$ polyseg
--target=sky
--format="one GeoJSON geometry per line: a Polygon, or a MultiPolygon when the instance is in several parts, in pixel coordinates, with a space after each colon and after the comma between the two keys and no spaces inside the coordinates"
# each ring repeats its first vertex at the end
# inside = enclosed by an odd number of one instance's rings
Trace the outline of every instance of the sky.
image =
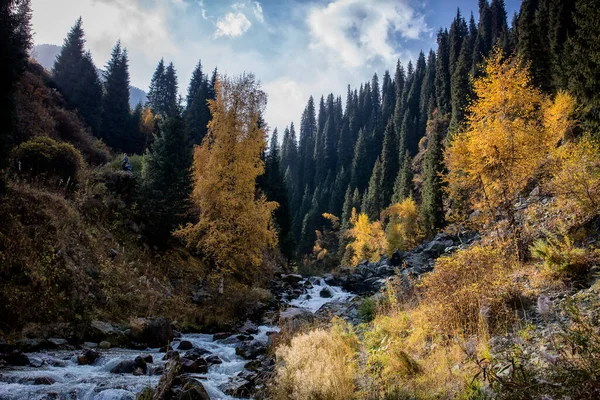
{"type": "MultiPolygon", "coordinates": [[[[345,97],[347,85],[358,86],[377,73],[381,79],[385,70],[393,71],[398,59],[406,66],[409,60],[415,60],[420,50],[436,49],[436,33],[440,27],[449,27],[458,7],[467,18],[472,10],[477,18],[477,0],[159,0],[32,0],[34,38],[35,44],[61,44],[72,25],[81,16],[89,50],[98,66],[105,65],[117,40],[129,51],[131,84],[146,91],[159,59],[174,63],[178,73],[180,93],[184,96],[195,66],[201,61],[204,72],[209,74],[217,66],[220,74],[232,76],[247,72],[256,74],[269,98],[265,118],[270,128],[282,129],[293,121],[297,125],[309,96],[319,97],[331,93],[345,97]]],[[[521,0],[505,0],[509,23],[521,0]]]]}

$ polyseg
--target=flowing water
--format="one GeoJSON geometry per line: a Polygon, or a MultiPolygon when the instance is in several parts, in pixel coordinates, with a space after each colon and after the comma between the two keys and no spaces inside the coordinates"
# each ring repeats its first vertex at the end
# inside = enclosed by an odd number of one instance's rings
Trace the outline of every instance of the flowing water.
{"type": "MultiPolygon", "coordinates": [[[[157,375],[136,376],[132,374],[114,374],[109,371],[120,362],[126,360],[133,360],[137,355],[148,354],[153,355],[153,363],[148,365],[148,374],[156,367],[164,364],[163,355],[158,349],[148,349],[144,351],[114,348],[110,350],[100,350],[101,356],[93,366],[78,366],[77,357],[82,351],[50,351],[42,353],[31,353],[27,354],[31,361],[36,361],[40,367],[12,367],[8,369],[0,370],[0,400],[49,399],[69,400],[73,399],[94,400],[124,400],[135,399],[136,394],[148,386],[155,387],[161,377],[157,375]],[[35,384],[46,380],[50,377],[51,385],[35,384]]],[[[248,361],[237,355],[235,351],[236,344],[229,344],[222,341],[212,341],[212,335],[202,334],[187,334],[182,336],[180,340],[188,340],[196,347],[205,349],[220,357],[224,363],[210,366],[207,374],[192,374],[201,381],[212,399],[233,399],[222,391],[232,377],[241,372],[248,361]]],[[[288,302],[291,306],[305,308],[314,313],[323,305],[330,302],[344,302],[353,296],[337,287],[328,286],[321,278],[308,278],[312,285],[300,298],[288,302]],[[324,288],[330,292],[331,297],[320,297],[321,292],[324,288]]],[[[268,326],[260,326],[258,335],[254,335],[255,340],[266,343],[268,339],[267,332],[278,331],[278,327],[268,326]]]]}

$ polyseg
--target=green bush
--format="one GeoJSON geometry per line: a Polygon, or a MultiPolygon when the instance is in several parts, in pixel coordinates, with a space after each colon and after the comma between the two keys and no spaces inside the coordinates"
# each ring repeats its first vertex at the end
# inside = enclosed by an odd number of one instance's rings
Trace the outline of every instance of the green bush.
{"type": "Polygon", "coordinates": [[[547,240],[539,239],[530,247],[530,251],[533,258],[543,261],[545,268],[552,274],[560,278],[577,278],[588,274],[595,257],[590,250],[576,247],[573,240],[567,236],[560,237],[552,235],[547,240]]]}
{"type": "Polygon", "coordinates": [[[13,153],[13,168],[17,173],[29,175],[32,179],[41,179],[49,183],[54,183],[71,184],[77,184],[80,180],[82,171],[84,167],[84,161],[80,152],[71,144],[62,142],[58,142],[48,137],[35,137],[28,141],[23,143],[16,148],[13,153]]]}
{"type": "Polygon", "coordinates": [[[374,319],[376,312],[377,305],[376,302],[373,298],[364,298],[359,305],[358,310],[358,314],[362,321],[366,322],[370,322],[374,319]]]}

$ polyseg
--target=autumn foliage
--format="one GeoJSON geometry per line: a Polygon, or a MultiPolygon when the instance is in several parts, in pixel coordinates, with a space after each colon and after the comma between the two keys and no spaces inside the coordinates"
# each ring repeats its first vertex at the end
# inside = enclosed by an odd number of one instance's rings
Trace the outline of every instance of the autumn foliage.
{"type": "Polygon", "coordinates": [[[266,104],[266,96],[253,76],[249,74],[233,79],[225,78],[216,83],[217,99],[209,102],[212,120],[208,126],[209,130],[201,145],[196,147],[194,153],[194,185],[192,200],[200,211],[199,220],[196,224],[189,224],[178,232],[177,236],[184,238],[190,247],[200,252],[219,271],[247,277],[254,276],[262,262],[263,250],[277,245],[277,235],[272,225],[271,216],[278,204],[267,201],[263,195],[256,197],[256,178],[264,172],[264,164],[260,157],[266,145],[266,133],[259,123],[260,116],[266,104]]]}
{"type": "Polygon", "coordinates": [[[567,93],[559,92],[553,101],[531,85],[531,79],[527,69],[519,59],[504,60],[501,51],[495,51],[487,62],[484,71],[485,75],[474,82],[474,90],[477,100],[468,108],[467,129],[452,140],[445,154],[448,171],[447,181],[450,196],[458,197],[467,192],[468,205],[485,213],[489,220],[501,212],[512,221],[514,216],[513,205],[518,194],[523,191],[547,159],[551,152],[572,126],[570,116],[574,109],[574,99],[567,93]]]}

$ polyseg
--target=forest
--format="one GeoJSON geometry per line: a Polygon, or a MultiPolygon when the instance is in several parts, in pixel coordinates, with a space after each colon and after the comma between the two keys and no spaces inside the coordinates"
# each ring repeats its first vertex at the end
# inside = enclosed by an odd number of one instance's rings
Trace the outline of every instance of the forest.
{"type": "Polygon", "coordinates": [[[79,17],[68,33],[51,69],[45,69],[29,56],[33,44],[30,0],[0,0],[0,96],[0,349],[0,399],[49,398],[33,385],[47,385],[64,398],[130,398],[387,399],[597,399],[600,395],[600,284],[597,280],[600,253],[600,7],[592,0],[523,0],[517,13],[509,18],[503,0],[478,0],[476,13],[458,10],[449,25],[436,31],[437,48],[423,51],[405,65],[400,62],[342,95],[331,93],[309,98],[297,124],[271,130],[264,114],[269,99],[252,71],[234,77],[208,70],[198,61],[183,98],[175,65],[161,58],[150,81],[146,102],[130,107],[129,53],[120,41],[114,44],[108,63],[99,70],[86,46],[85,21],[79,17]],[[105,356],[115,374],[124,372],[111,364],[111,348],[165,355],[159,373],[135,358],[127,382],[110,388],[112,397],[86,397],[59,379],[31,385],[23,382],[51,376],[11,377],[15,367],[50,369],[44,351],[62,351],[75,357],[75,365],[90,365],[105,356]],[[157,376],[151,385],[133,380],[135,375],[157,376]],[[206,347],[200,332],[227,350],[206,347]],[[214,376],[233,374],[224,384],[214,376]]]}

